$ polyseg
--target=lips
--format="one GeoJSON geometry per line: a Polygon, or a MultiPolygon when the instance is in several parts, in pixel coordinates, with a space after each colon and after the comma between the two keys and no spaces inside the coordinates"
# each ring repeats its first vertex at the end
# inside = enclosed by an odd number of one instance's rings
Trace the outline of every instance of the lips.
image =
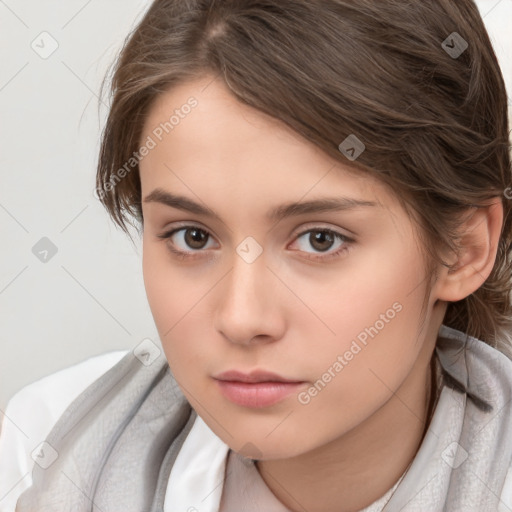
{"type": "Polygon", "coordinates": [[[250,373],[245,373],[233,370],[222,373],[214,377],[221,392],[225,398],[238,405],[253,408],[262,408],[271,406],[283,400],[291,394],[298,391],[305,381],[292,380],[271,372],[263,371],[254,371],[250,373]]]}
{"type": "Polygon", "coordinates": [[[294,383],[303,382],[298,380],[288,379],[272,372],[262,371],[254,371],[250,373],[245,373],[235,370],[231,370],[222,373],[213,378],[224,381],[233,381],[249,383],[272,382],[283,382],[294,383]]]}

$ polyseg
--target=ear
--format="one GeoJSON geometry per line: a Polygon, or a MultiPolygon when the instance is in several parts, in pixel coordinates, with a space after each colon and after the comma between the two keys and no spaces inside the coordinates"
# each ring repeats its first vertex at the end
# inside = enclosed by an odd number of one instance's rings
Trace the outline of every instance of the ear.
{"type": "Polygon", "coordinates": [[[451,267],[442,266],[438,273],[438,278],[433,290],[439,300],[453,302],[461,300],[468,296],[475,291],[483,284],[490,274],[494,265],[503,223],[503,205],[499,197],[483,206],[476,207],[461,228],[459,243],[460,249],[458,254],[449,262],[451,267]]]}

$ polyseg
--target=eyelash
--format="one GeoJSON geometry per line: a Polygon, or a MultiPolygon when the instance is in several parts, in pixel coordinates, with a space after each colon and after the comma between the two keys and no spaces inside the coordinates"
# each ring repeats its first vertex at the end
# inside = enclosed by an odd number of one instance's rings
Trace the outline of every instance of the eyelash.
{"type": "MultiPolygon", "coordinates": [[[[350,249],[350,244],[354,242],[354,240],[338,232],[328,228],[317,227],[313,227],[296,234],[296,239],[297,239],[306,234],[313,232],[319,232],[331,234],[335,239],[343,241],[343,244],[335,252],[319,256],[309,256],[305,259],[320,261],[330,260],[339,257],[350,249]]],[[[190,225],[185,225],[178,228],[175,228],[157,236],[157,238],[164,240],[169,240],[172,236],[178,232],[190,229],[196,229],[204,233],[211,239],[211,234],[206,230],[198,226],[190,225]]],[[[202,249],[196,249],[198,250],[188,252],[175,249],[168,243],[168,249],[179,258],[183,260],[197,257],[196,253],[200,255],[201,252],[206,252],[202,249]]]]}

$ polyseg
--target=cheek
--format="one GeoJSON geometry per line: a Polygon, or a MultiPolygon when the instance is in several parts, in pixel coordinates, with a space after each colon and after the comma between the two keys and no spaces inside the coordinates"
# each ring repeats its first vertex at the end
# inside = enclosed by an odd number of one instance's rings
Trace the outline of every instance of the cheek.
{"type": "Polygon", "coordinates": [[[170,265],[166,265],[160,249],[155,246],[158,245],[147,241],[144,234],[143,243],[143,254],[142,263],[144,284],[148,302],[158,329],[164,328],[164,321],[168,324],[168,328],[172,325],[171,322],[176,303],[179,298],[177,291],[178,283],[169,280],[174,277],[170,265]]]}
{"type": "Polygon", "coordinates": [[[143,274],[145,289],[149,306],[167,359],[174,374],[180,380],[180,375],[190,371],[191,367],[198,367],[199,358],[204,352],[204,341],[207,337],[204,306],[207,302],[206,296],[212,285],[211,281],[212,277],[203,277],[193,270],[185,270],[175,263],[171,262],[162,244],[144,241],[143,258],[143,274]]]}
{"type": "Polygon", "coordinates": [[[318,312],[323,324],[310,314],[303,324],[302,340],[315,340],[314,346],[304,346],[304,357],[314,351],[315,359],[308,359],[311,370],[308,374],[318,385],[304,396],[304,402],[311,402],[311,411],[317,407],[328,407],[329,403],[344,403],[355,422],[358,414],[364,415],[387,399],[391,391],[397,389],[411,370],[423,346],[423,339],[420,335],[420,324],[424,293],[424,269],[415,251],[397,244],[386,253],[379,251],[377,257],[360,258],[348,268],[338,273],[336,278],[321,288],[322,293],[314,292],[314,284],[309,285],[310,289],[302,283],[302,296],[314,299],[310,304],[312,310],[318,312]]]}
{"type": "MultiPolygon", "coordinates": [[[[423,302],[425,270],[414,246],[408,240],[390,236],[387,243],[377,247],[357,249],[340,265],[328,272],[305,275],[291,274],[284,276],[285,281],[294,283],[294,293],[308,305],[310,312],[301,307],[300,314],[289,311],[294,323],[300,324],[304,339],[317,339],[316,348],[322,347],[321,352],[329,358],[349,350],[354,339],[363,347],[373,346],[376,357],[387,357],[409,340],[411,336],[415,337],[423,302]]],[[[322,363],[327,363],[324,357],[322,363]]]]}
{"type": "MultiPolygon", "coordinates": [[[[356,427],[381,408],[404,383],[414,366],[420,353],[424,339],[418,338],[423,288],[419,287],[412,293],[406,276],[394,276],[403,280],[393,288],[369,286],[371,279],[359,288],[360,293],[338,299],[327,317],[336,334],[329,334],[316,320],[309,323],[316,327],[302,333],[302,354],[294,356],[300,366],[305,369],[310,384],[296,397],[293,417],[281,426],[281,439],[258,438],[258,429],[251,430],[251,436],[268,449],[269,453],[291,453],[304,447],[304,440],[307,434],[311,447],[320,442],[329,442],[356,427]],[[311,334],[320,328],[327,333],[321,336],[311,334]],[[364,301],[366,291],[372,300],[364,301]]],[[[253,426],[240,422],[240,430],[245,432],[253,426]]]]}

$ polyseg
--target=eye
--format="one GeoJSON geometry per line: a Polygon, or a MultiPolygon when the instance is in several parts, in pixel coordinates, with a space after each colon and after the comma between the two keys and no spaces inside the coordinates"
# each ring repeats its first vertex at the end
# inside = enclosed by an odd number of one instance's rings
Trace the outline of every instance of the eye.
{"type": "Polygon", "coordinates": [[[307,248],[309,246],[320,253],[309,253],[308,259],[317,259],[315,260],[330,259],[339,256],[349,249],[350,245],[353,240],[342,234],[333,230],[325,228],[312,228],[297,235],[297,239],[300,250],[308,253],[307,248]],[[327,252],[335,246],[335,251],[327,252]],[[327,253],[324,257],[323,253],[327,253]]]}
{"type": "MultiPolygon", "coordinates": [[[[352,239],[336,231],[326,228],[317,227],[309,229],[298,234],[296,239],[299,243],[299,251],[310,255],[305,259],[322,260],[334,258],[339,256],[349,249],[352,239]],[[308,245],[318,252],[314,253],[307,252],[308,245]],[[334,246],[336,250],[328,252],[334,246]]],[[[170,251],[181,259],[193,258],[201,255],[204,249],[212,249],[207,243],[213,239],[211,235],[208,231],[197,226],[189,225],[173,229],[157,236],[160,239],[167,240],[167,245],[170,251]]]]}
{"type": "Polygon", "coordinates": [[[177,228],[160,235],[156,235],[161,239],[169,240],[168,246],[170,251],[183,259],[189,257],[193,257],[192,252],[201,252],[202,249],[209,249],[207,243],[212,236],[205,230],[196,226],[185,226],[183,227],[177,228]],[[178,245],[178,249],[174,248],[178,245]]]}

